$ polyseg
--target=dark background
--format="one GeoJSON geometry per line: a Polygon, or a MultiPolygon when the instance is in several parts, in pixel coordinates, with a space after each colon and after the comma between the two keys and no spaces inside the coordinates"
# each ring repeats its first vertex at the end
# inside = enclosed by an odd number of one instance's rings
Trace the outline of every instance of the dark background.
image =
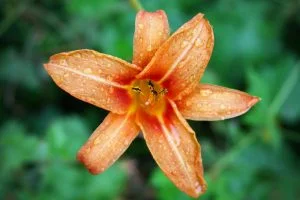
{"type": "MultiPolygon", "coordinates": [[[[0,185],[0,199],[10,200],[19,199],[144,199],[180,200],[191,199],[176,188],[162,173],[153,160],[142,138],[137,138],[123,156],[106,172],[97,176],[90,175],[84,167],[76,161],[75,156],[78,149],[103,119],[107,112],[75,99],[57,87],[46,73],[42,65],[54,53],[85,48],[93,49],[131,61],[132,53],[132,41],[136,11],[131,6],[129,2],[124,0],[57,1],[49,0],[0,0],[0,185]]],[[[190,122],[202,146],[203,161],[205,169],[205,176],[208,183],[208,191],[201,199],[233,200],[238,199],[252,200],[259,199],[298,199],[300,195],[299,147],[300,143],[300,21],[300,4],[298,0],[250,0],[184,0],[170,1],[146,0],[141,2],[146,10],[152,11],[163,9],[168,15],[172,32],[199,12],[203,12],[213,26],[215,34],[215,48],[207,70],[201,82],[216,84],[246,91],[263,99],[251,111],[241,117],[217,122],[190,122]]]]}

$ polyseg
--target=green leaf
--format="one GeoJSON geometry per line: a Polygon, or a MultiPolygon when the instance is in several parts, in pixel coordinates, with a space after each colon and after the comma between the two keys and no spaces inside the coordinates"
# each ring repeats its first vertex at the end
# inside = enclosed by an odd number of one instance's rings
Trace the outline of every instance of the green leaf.
{"type": "Polygon", "coordinates": [[[91,130],[88,129],[83,121],[79,117],[73,116],[68,117],[62,117],[55,120],[49,127],[46,134],[46,141],[48,145],[48,149],[49,157],[53,159],[74,160],[77,152],[81,146],[85,143],[88,137],[88,134],[91,134],[91,130]]]}
{"type": "Polygon", "coordinates": [[[5,51],[0,54],[0,81],[4,81],[7,83],[15,85],[13,86],[18,86],[22,88],[28,89],[35,90],[39,89],[39,78],[38,74],[34,65],[29,59],[24,57],[18,53],[13,49],[6,49],[5,51]]]}
{"type": "Polygon", "coordinates": [[[39,143],[38,139],[34,136],[27,133],[25,128],[20,122],[16,121],[9,121],[2,125],[0,132],[0,156],[4,162],[0,162],[0,165],[2,169],[0,172],[1,174],[5,175],[6,172],[10,172],[22,166],[26,162],[37,159],[37,155],[38,155],[36,151],[39,147],[39,143]]]}

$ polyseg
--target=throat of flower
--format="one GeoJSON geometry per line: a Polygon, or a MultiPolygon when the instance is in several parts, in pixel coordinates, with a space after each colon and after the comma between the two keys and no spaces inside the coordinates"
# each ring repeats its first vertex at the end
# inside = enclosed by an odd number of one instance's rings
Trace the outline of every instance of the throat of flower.
{"type": "Polygon", "coordinates": [[[166,88],[164,88],[160,85],[153,81],[148,79],[144,80],[137,80],[132,84],[130,89],[131,89],[130,93],[131,93],[134,99],[134,103],[133,108],[135,110],[140,108],[151,114],[156,115],[162,114],[165,108],[165,94],[168,92],[166,88]]]}

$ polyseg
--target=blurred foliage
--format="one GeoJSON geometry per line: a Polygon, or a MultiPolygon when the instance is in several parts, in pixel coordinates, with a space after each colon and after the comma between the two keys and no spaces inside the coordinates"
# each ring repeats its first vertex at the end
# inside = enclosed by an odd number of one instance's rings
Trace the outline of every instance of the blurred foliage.
{"type": "MultiPolygon", "coordinates": [[[[191,199],[179,190],[167,179],[156,165],[141,138],[137,139],[121,159],[104,173],[98,176],[91,176],[85,168],[75,160],[76,152],[105,116],[106,112],[72,98],[55,86],[44,70],[42,64],[46,62],[50,55],[60,52],[84,48],[94,49],[130,61],[132,54],[132,38],[134,29],[135,11],[126,0],[55,1],[45,0],[0,0],[0,152],[0,199],[145,199],[178,200],[191,199]]],[[[300,134],[300,6],[299,0],[268,0],[264,1],[228,0],[203,0],[149,1],[143,0],[142,5],[149,11],[163,9],[167,12],[172,32],[198,12],[204,13],[214,28],[215,36],[215,48],[208,68],[202,82],[222,85],[246,91],[263,99],[246,115],[233,119],[216,122],[191,122],[201,144],[208,190],[201,198],[222,200],[231,199],[251,200],[256,199],[298,199],[300,195],[300,174],[299,170],[300,134]]]]}

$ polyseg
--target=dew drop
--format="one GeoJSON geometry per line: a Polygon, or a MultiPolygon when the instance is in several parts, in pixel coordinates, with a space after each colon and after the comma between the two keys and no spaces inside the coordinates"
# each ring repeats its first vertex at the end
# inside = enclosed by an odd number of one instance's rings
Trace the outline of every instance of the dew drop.
{"type": "Polygon", "coordinates": [[[163,140],[161,138],[157,141],[161,144],[163,143],[163,140]]]}
{"type": "Polygon", "coordinates": [[[63,78],[68,78],[69,76],[68,72],[67,74],[66,72],[63,76],[65,77],[63,78]]]}
{"type": "Polygon", "coordinates": [[[211,39],[208,39],[206,46],[206,48],[210,48],[211,46],[211,39]]]}
{"type": "Polygon", "coordinates": [[[81,58],[82,57],[80,53],[76,53],[78,54],[73,54],[73,56],[77,58],[81,58]]]}
{"type": "Polygon", "coordinates": [[[198,194],[202,192],[202,188],[199,182],[196,182],[195,185],[195,189],[197,194],[198,194]]]}
{"type": "Polygon", "coordinates": [[[99,137],[97,137],[94,142],[93,144],[96,145],[100,143],[100,141],[99,137]]]}
{"type": "Polygon", "coordinates": [[[91,68],[85,68],[84,71],[85,74],[91,74],[92,72],[91,68]]]}
{"type": "Polygon", "coordinates": [[[191,104],[191,101],[186,101],[185,105],[186,103],[186,106],[191,106],[192,102],[191,104]]]}
{"type": "Polygon", "coordinates": [[[202,46],[203,45],[200,38],[198,38],[195,42],[195,46],[198,47],[202,46]]]}
{"type": "Polygon", "coordinates": [[[181,69],[185,66],[184,63],[183,64],[179,64],[178,68],[181,69]]]}
{"type": "Polygon", "coordinates": [[[147,50],[147,51],[151,52],[149,51],[152,51],[152,45],[148,45],[147,50]]]}
{"type": "Polygon", "coordinates": [[[144,25],[142,24],[138,24],[138,27],[141,29],[145,28],[144,27],[144,25]]]}
{"type": "Polygon", "coordinates": [[[64,66],[68,64],[67,63],[65,59],[61,60],[60,60],[59,64],[64,66]]]}
{"type": "Polygon", "coordinates": [[[91,149],[89,146],[86,150],[86,153],[88,153],[92,150],[91,149]]]}
{"type": "Polygon", "coordinates": [[[108,76],[107,79],[108,81],[112,81],[113,77],[112,79],[112,76],[108,76]]]}
{"type": "Polygon", "coordinates": [[[203,89],[205,90],[201,90],[200,93],[202,96],[208,96],[213,93],[212,92],[210,89],[203,89]]]}
{"type": "Polygon", "coordinates": [[[196,104],[197,107],[200,108],[203,106],[201,103],[196,104]]]}
{"type": "Polygon", "coordinates": [[[224,104],[221,104],[220,107],[220,109],[224,110],[226,107],[224,104]]]}
{"type": "Polygon", "coordinates": [[[188,45],[189,42],[185,40],[184,40],[181,45],[181,48],[183,48],[188,45]]]}
{"type": "Polygon", "coordinates": [[[124,143],[125,145],[129,145],[129,140],[125,140],[124,143]]]}

